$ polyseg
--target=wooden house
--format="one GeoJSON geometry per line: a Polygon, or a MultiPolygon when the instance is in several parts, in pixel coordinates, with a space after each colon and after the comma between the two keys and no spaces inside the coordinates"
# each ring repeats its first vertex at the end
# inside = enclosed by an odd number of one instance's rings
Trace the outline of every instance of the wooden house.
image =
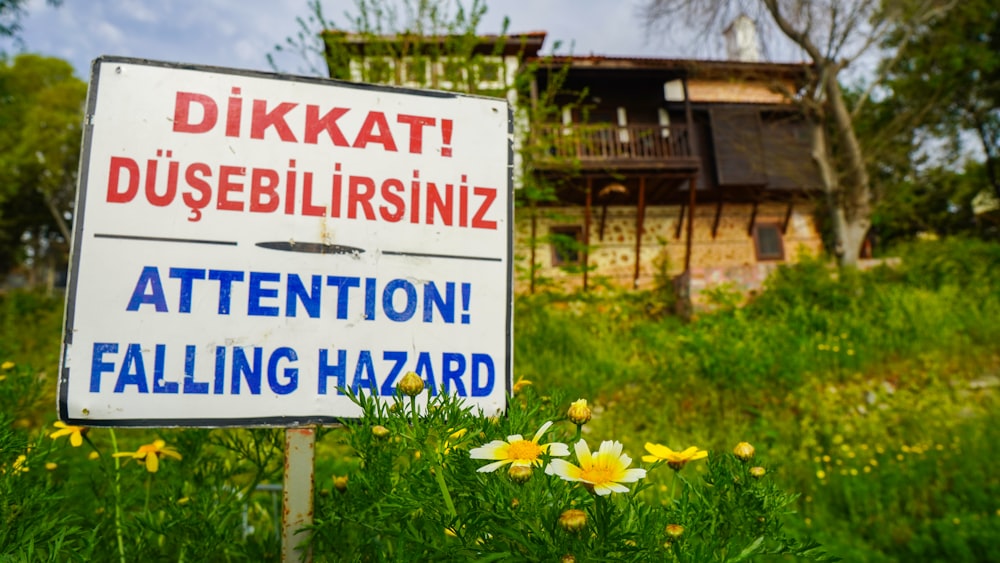
{"type": "Polygon", "coordinates": [[[368,39],[339,32],[327,32],[328,57],[332,77],[373,81],[373,68],[382,82],[506,95],[516,107],[520,149],[514,161],[521,175],[515,186],[547,198],[521,198],[515,213],[516,290],[534,291],[551,286],[588,289],[601,284],[635,289],[672,284],[687,301],[709,286],[728,281],[743,289],[756,289],[776,265],[823,251],[813,205],[822,190],[811,150],[811,125],[791,100],[807,81],[810,66],[749,61],[631,58],[591,56],[539,57],[545,34],[540,32],[503,37],[482,36],[461,55],[473,63],[457,66],[444,38],[430,38],[414,48],[399,37],[368,39]],[[548,111],[537,111],[540,104],[549,104],[548,111]]]}

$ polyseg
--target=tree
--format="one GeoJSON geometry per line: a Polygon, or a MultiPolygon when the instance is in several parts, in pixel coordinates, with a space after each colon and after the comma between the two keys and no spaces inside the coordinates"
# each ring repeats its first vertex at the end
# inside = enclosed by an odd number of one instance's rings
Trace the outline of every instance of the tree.
{"type": "Polygon", "coordinates": [[[909,46],[909,39],[901,40],[879,75],[872,79],[867,90],[858,96],[854,107],[850,107],[840,82],[844,71],[875,47],[883,44],[889,33],[902,31],[907,38],[921,26],[947,12],[955,3],[932,0],[722,0],[707,2],[700,0],[646,0],[643,13],[651,29],[662,27],[674,29],[683,24],[690,29],[720,30],[742,12],[750,16],[766,33],[779,34],[807,56],[813,67],[812,83],[805,91],[787,94],[818,124],[813,134],[813,157],[819,167],[829,205],[836,240],[835,249],[842,265],[855,265],[870,226],[875,194],[872,188],[865,145],[857,134],[855,124],[858,114],[882,79],[885,71],[900,59],[909,46]]]}
{"type": "MultiPolygon", "coordinates": [[[[13,37],[17,39],[21,30],[20,22],[26,13],[25,6],[29,0],[0,0],[0,37],[13,37]]],[[[62,0],[47,0],[48,5],[57,6],[62,5],[62,0]]]]}
{"type": "Polygon", "coordinates": [[[73,76],[73,67],[67,61],[35,55],[22,55],[0,66],[0,273],[6,273],[24,261],[38,268],[62,267],[68,252],[70,228],[80,155],[80,143],[86,85],[73,76]]]}
{"type": "Polygon", "coordinates": [[[902,104],[921,110],[922,119],[918,126],[948,141],[948,160],[964,159],[964,141],[969,134],[980,143],[986,178],[995,195],[1000,199],[1000,5],[994,0],[965,0],[942,17],[933,21],[908,38],[905,30],[897,30],[887,40],[892,47],[909,39],[910,55],[890,71],[887,85],[902,104]]]}

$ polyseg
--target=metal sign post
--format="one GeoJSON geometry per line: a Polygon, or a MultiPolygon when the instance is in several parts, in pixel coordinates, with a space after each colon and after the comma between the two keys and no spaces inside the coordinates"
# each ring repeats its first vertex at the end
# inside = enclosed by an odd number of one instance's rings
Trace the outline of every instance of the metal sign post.
{"type": "Polygon", "coordinates": [[[314,428],[287,428],[285,432],[285,455],[282,524],[282,563],[303,562],[308,563],[312,561],[311,547],[301,547],[310,538],[310,531],[302,529],[312,524],[313,516],[315,433],[314,428]]]}

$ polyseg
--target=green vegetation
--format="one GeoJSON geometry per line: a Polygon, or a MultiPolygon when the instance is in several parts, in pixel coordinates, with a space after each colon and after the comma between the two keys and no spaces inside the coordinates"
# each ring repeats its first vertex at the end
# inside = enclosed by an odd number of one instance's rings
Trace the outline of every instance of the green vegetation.
{"type": "MultiPolygon", "coordinates": [[[[321,428],[317,444],[317,494],[313,549],[318,560],[392,560],[557,559],[569,553],[580,559],[711,561],[770,560],[769,553],[789,553],[792,560],[819,560],[824,552],[850,561],[987,561],[1000,534],[1000,487],[995,478],[1000,357],[996,348],[1000,329],[1000,246],[969,240],[945,240],[906,247],[901,264],[865,272],[832,270],[817,261],[783,269],[741,307],[735,294],[720,289],[712,295],[711,309],[687,325],[663,313],[656,293],[521,296],[516,303],[516,379],[522,380],[507,416],[496,420],[474,418],[458,403],[441,398],[415,425],[406,400],[392,406],[364,403],[367,418],[340,428],[321,428]],[[505,466],[490,474],[475,471],[490,462],[469,457],[471,450],[518,433],[529,440],[546,420],[556,422],[539,441],[575,444],[581,433],[568,417],[569,399],[588,398],[593,411],[581,434],[595,452],[602,441],[614,439],[647,475],[620,494],[593,496],[582,487],[536,469],[524,485],[511,479],[505,466]],[[680,450],[694,444],[712,453],[678,472],[640,460],[648,441],[680,450]],[[559,518],[569,509],[582,510],[588,534],[565,529],[559,518]],[[752,463],[743,463],[730,453],[740,440],[757,447],[752,463]],[[680,540],[667,533],[667,523],[684,527],[680,540]]],[[[140,554],[148,559],[277,560],[280,498],[259,484],[281,482],[281,430],[90,430],[74,448],[72,430],[51,439],[61,303],[41,293],[11,293],[0,296],[0,413],[0,530],[0,553],[15,560],[130,560],[140,554]],[[150,456],[158,461],[156,473],[148,472],[150,456]]]]}

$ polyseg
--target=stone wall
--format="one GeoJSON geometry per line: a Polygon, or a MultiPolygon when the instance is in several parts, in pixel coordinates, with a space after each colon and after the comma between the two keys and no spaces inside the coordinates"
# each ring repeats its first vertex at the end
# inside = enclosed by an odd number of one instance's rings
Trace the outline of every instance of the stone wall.
{"type": "MultiPolygon", "coordinates": [[[[716,235],[712,236],[716,205],[707,203],[696,207],[692,248],[692,295],[714,285],[730,281],[745,290],[757,289],[776,264],[794,261],[802,252],[814,256],[822,251],[822,243],[816,226],[813,205],[805,203],[795,204],[783,241],[784,261],[757,260],[753,236],[749,232],[752,204],[727,204],[723,206],[716,235]]],[[[680,206],[650,206],[646,208],[640,253],[639,276],[635,280],[636,246],[636,208],[623,206],[594,206],[591,211],[589,264],[593,268],[588,275],[591,284],[605,283],[620,287],[652,288],[662,276],[674,277],[684,269],[686,225],[682,226],[679,237],[675,236],[681,210],[680,206]]],[[[584,226],[584,207],[539,208],[536,221],[536,237],[540,240],[535,248],[536,287],[550,283],[568,290],[582,286],[582,274],[570,272],[554,264],[554,248],[544,239],[553,227],[584,226]]],[[[516,290],[523,293],[529,290],[531,219],[529,210],[520,207],[515,213],[515,232],[516,290]]],[[[782,224],[787,211],[787,204],[760,204],[757,211],[756,224],[782,224]]]]}

